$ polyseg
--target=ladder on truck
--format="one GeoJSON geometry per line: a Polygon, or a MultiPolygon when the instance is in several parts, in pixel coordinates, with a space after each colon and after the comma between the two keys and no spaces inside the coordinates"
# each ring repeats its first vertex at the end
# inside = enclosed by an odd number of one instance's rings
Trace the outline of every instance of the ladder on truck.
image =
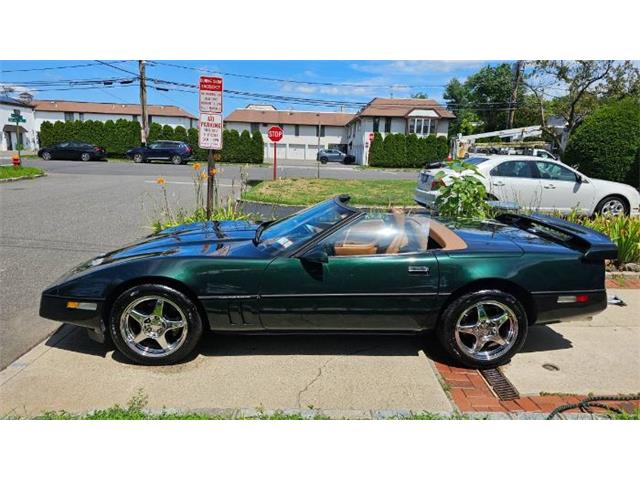
{"type": "Polygon", "coordinates": [[[489,132],[467,135],[460,134],[454,139],[452,148],[455,158],[464,158],[471,148],[475,146],[478,139],[496,137],[500,138],[503,141],[496,143],[481,143],[482,148],[528,148],[542,147],[547,146],[542,142],[525,142],[525,138],[538,137],[542,135],[542,129],[540,125],[529,126],[489,132]]]}

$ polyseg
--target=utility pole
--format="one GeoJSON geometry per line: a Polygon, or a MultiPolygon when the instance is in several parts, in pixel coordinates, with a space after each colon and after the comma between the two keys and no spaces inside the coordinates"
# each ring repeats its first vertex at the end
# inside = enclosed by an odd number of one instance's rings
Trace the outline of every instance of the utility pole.
{"type": "Polygon", "coordinates": [[[147,141],[149,133],[149,129],[147,111],[147,102],[145,74],[145,61],[140,59],[139,64],[139,71],[140,93],[141,114],[142,118],[141,137],[141,142],[143,146],[147,144],[147,141]]]}
{"type": "Polygon", "coordinates": [[[518,60],[515,65],[515,70],[513,87],[510,99],[509,107],[509,111],[507,123],[506,128],[509,129],[513,128],[514,119],[515,113],[515,105],[517,100],[517,96],[519,85],[521,80],[524,67],[526,61],[518,60]]]}

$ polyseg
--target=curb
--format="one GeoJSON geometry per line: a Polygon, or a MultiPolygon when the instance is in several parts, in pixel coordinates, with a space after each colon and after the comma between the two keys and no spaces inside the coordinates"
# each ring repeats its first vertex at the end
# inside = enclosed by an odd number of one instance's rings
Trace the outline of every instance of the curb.
{"type": "Polygon", "coordinates": [[[29,180],[47,176],[46,172],[41,174],[33,175],[28,176],[16,177],[4,179],[0,179],[0,184],[2,183],[6,183],[24,180],[29,180]]]}

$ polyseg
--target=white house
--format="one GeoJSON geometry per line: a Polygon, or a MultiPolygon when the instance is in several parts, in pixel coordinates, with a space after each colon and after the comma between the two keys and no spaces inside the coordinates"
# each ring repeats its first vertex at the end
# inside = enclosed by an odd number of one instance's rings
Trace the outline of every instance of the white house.
{"type": "MultiPolygon", "coordinates": [[[[140,104],[105,103],[52,100],[32,100],[35,108],[36,128],[39,132],[41,124],[45,121],[53,122],[60,121],[73,121],[77,120],[86,121],[91,120],[104,122],[110,120],[115,121],[119,119],[134,120],[140,121],[141,115],[141,109],[140,104]]],[[[198,118],[177,106],[167,105],[147,105],[147,111],[149,118],[149,123],[153,122],[162,125],[169,125],[175,128],[180,125],[187,128],[197,127],[198,118]]]]}
{"type": "Polygon", "coordinates": [[[246,108],[233,111],[225,120],[225,128],[239,130],[260,131],[263,135],[265,146],[265,160],[273,159],[273,144],[268,139],[266,133],[271,126],[278,125],[284,130],[284,136],[277,146],[279,159],[315,161],[318,148],[337,148],[347,153],[354,155],[358,164],[364,165],[368,164],[368,152],[374,132],[380,132],[383,136],[388,133],[447,136],[449,121],[456,116],[433,100],[419,99],[375,98],[356,114],[346,113],[299,111],[279,111],[269,105],[250,105],[246,108]]]}
{"type": "Polygon", "coordinates": [[[17,144],[22,144],[22,150],[37,149],[37,142],[36,123],[34,113],[34,107],[29,104],[7,96],[0,95],[0,125],[2,129],[0,141],[0,151],[16,150],[17,144]],[[26,123],[21,123],[16,127],[15,123],[9,121],[9,117],[15,113],[26,119],[26,123]]]}
{"type": "Polygon", "coordinates": [[[356,157],[356,163],[364,165],[368,164],[368,153],[373,136],[377,131],[383,136],[388,133],[415,134],[419,136],[433,135],[446,137],[448,133],[449,121],[455,118],[454,114],[433,100],[429,99],[399,98],[375,98],[358,112],[346,127],[346,142],[348,146],[348,152],[356,157]]]}
{"type": "Polygon", "coordinates": [[[277,154],[279,159],[316,161],[318,149],[328,148],[332,147],[346,149],[345,134],[345,126],[353,118],[353,114],[347,113],[318,112],[308,111],[278,111],[273,106],[259,105],[250,105],[245,109],[237,109],[225,118],[225,129],[234,129],[240,132],[247,130],[251,132],[258,131],[262,132],[265,145],[265,160],[273,160],[274,147],[267,137],[267,130],[276,124],[285,130],[282,140],[277,144],[277,154]]]}

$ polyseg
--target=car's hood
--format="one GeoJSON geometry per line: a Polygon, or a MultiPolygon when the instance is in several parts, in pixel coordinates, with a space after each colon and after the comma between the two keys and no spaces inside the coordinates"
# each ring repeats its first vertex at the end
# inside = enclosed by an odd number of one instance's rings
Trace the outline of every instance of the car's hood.
{"type": "Polygon", "coordinates": [[[143,240],[100,256],[93,260],[93,265],[87,266],[95,266],[122,260],[160,256],[231,256],[254,257],[261,256],[252,241],[254,237],[258,224],[246,221],[221,221],[219,222],[205,222],[183,225],[164,230],[143,240]]]}
{"type": "Polygon", "coordinates": [[[604,194],[606,189],[606,194],[617,193],[624,193],[631,194],[635,196],[639,195],[638,190],[631,186],[623,183],[610,181],[606,180],[593,178],[589,178],[589,181],[600,191],[604,194]]]}

